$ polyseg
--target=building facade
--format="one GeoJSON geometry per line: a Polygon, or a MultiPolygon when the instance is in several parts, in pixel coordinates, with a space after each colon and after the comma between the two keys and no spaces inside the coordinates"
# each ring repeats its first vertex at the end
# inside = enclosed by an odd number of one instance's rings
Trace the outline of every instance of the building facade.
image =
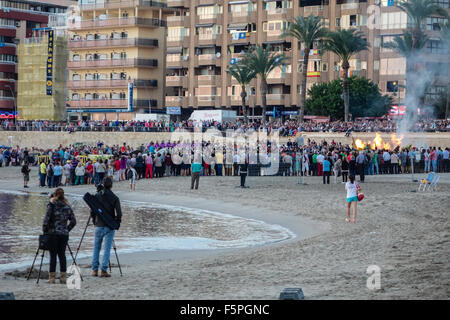
{"type": "MultiPolygon", "coordinates": [[[[253,45],[270,45],[273,51],[284,52],[290,60],[285,67],[274,70],[268,78],[269,87],[267,97],[268,111],[275,107],[288,111],[298,110],[300,99],[301,74],[304,49],[296,39],[282,36],[290,21],[298,15],[308,16],[312,14],[323,17],[325,23],[331,31],[341,28],[356,28],[364,32],[371,48],[354,56],[350,62],[350,75],[366,77],[378,84],[382,92],[393,96],[395,103],[403,103],[406,66],[404,58],[389,50],[382,48],[382,43],[391,41],[394,36],[402,33],[407,26],[407,15],[394,6],[393,0],[210,0],[167,0],[168,7],[178,10],[168,17],[166,99],[166,106],[180,107],[190,110],[194,109],[227,108],[238,110],[241,103],[239,84],[225,72],[230,65],[239,61],[243,52],[253,45]],[[374,14],[378,14],[378,21],[372,20],[374,14]]],[[[320,53],[316,46],[310,50],[310,59],[307,72],[308,76],[308,88],[318,82],[326,82],[343,76],[338,59],[333,53],[320,53]]],[[[442,68],[442,76],[429,90],[431,95],[444,89],[449,80],[448,73],[448,54],[439,42],[438,17],[431,17],[426,21],[427,31],[431,39],[428,45],[430,63],[445,63],[442,68]]],[[[250,115],[261,116],[261,100],[259,80],[254,80],[250,86],[248,101],[251,108],[250,115]]],[[[437,0],[438,5],[448,9],[448,0],[437,0]]]]}
{"type": "Polygon", "coordinates": [[[166,3],[162,2],[142,0],[84,0],[79,2],[80,10],[80,17],[73,20],[69,28],[69,36],[68,47],[70,52],[67,67],[69,71],[68,87],[67,110],[71,119],[116,120],[132,120],[136,113],[149,113],[155,109],[160,109],[164,108],[166,33],[166,24],[165,17],[168,13],[166,3]]]}
{"type": "Polygon", "coordinates": [[[26,39],[19,45],[18,50],[19,63],[18,64],[18,93],[17,97],[19,118],[25,120],[35,120],[42,119],[56,121],[60,121],[66,119],[65,108],[65,100],[66,94],[65,87],[66,81],[67,47],[67,40],[65,36],[57,36],[55,29],[51,35],[50,31],[41,31],[39,36],[26,39]],[[47,85],[48,67],[48,60],[51,53],[51,79],[52,83],[50,87],[47,85]],[[49,47],[49,41],[53,42],[49,47]]]}
{"type": "Polygon", "coordinates": [[[25,39],[32,37],[33,33],[33,29],[37,29],[47,27],[53,23],[58,21],[58,17],[65,12],[68,6],[74,3],[74,1],[66,0],[36,0],[32,1],[16,0],[1,0],[0,3],[0,118],[12,118],[17,105],[17,82],[18,62],[17,51],[18,45],[25,42],[25,39]]]}

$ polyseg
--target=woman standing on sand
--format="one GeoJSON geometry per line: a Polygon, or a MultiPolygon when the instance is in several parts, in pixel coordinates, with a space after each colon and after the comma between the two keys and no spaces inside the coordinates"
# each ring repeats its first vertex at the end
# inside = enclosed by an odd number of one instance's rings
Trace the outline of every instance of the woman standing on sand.
{"type": "Polygon", "coordinates": [[[347,192],[347,196],[346,200],[347,204],[347,217],[345,221],[350,222],[351,207],[353,202],[353,222],[354,224],[356,220],[357,208],[358,196],[358,192],[361,188],[355,180],[355,176],[351,175],[349,177],[349,181],[346,183],[345,188],[347,192]]]}

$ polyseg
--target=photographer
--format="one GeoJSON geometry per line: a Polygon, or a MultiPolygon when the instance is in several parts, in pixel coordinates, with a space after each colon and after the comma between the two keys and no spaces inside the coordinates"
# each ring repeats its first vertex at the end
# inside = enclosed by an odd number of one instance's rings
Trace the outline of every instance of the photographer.
{"type": "MultiPolygon", "coordinates": [[[[94,240],[94,245],[92,263],[92,276],[98,276],[99,260],[99,256],[103,240],[105,239],[103,256],[101,268],[101,273],[100,277],[111,277],[107,272],[107,270],[110,258],[110,252],[114,238],[115,230],[111,229],[101,218],[91,213],[95,225],[94,240]]],[[[103,188],[99,187],[99,190],[96,195],[99,201],[101,201],[106,211],[102,213],[109,216],[120,224],[122,216],[120,201],[118,197],[111,191],[113,185],[113,181],[110,177],[106,177],[103,188]]]]}
{"type": "Polygon", "coordinates": [[[65,252],[69,237],[69,232],[76,226],[76,220],[73,211],[64,195],[64,191],[62,188],[58,188],[52,196],[47,206],[47,211],[43,223],[43,233],[50,235],[49,242],[50,252],[50,256],[49,283],[54,284],[56,277],[56,259],[58,255],[60,267],[60,284],[66,284],[66,259],[65,252]]]}

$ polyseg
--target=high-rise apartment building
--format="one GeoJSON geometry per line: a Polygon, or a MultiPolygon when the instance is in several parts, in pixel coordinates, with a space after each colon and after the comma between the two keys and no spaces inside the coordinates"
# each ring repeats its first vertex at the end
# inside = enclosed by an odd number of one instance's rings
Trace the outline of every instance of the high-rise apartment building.
{"type": "Polygon", "coordinates": [[[79,0],[79,18],[75,18],[70,22],[68,48],[70,52],[67,66],[69,71],[67,109],[70,119],[125,120],[132,120],[136,113],[149,113],[153,109],[162,109],[164,105],[166,45],[166,26],[167,4],[159,1],[137,0],[79,0]]]}
{"type": "MultiPolygon", "coordinates": [[[[282,36],[290,21],[298,15],[311,15],[322,16],[330,30],[334,31],[338,28],[356,28],[364,32],[370,44],[370,49],[354,56],[350,62],[350,74],[369,78],[379,85],[382,92],[394,95],[394,103],[403,103],[405,91],[404,87],[406,66],[404,58],[389,50],[382,48],[382,43],[391,41],[394,36],[403,32],[408,23],[406,14],[394,6],[394,0],[189,0],[167,0],[168,7],[178,9],[175,13],[168,17],[166,99],[166,106],[179,106],[188,110],[199,108],[231,108],[238,110],[241,103],[240,85],[225,72],[230,65],[237,62],[245,51],[253,44],[270,45],[273,51],[284,52],[290,60],[285,67],[274,70],[268,80],[269,87],[267,97],[268,111],[277,106],[286,111],[296,111],[300,102],[301,73],[304,50],[296,39],[282,36]],[[377,14],[378,20],[373,20],[373,14],[377,14]]],[[[341,77],[342,73],[338,59],[334,54],[326,52],[322,54],[315,48],[307,48],[311,54],[308,69],[308,88],[315,83],[329,81],[341,77]]],[[[433,95],[444,89],[449,80],[447,72],[448,56],[439,40],[439,17],[429,17],[426,22],[426,27],[431,39],[426,47],[430,54],[428,64],[445,63],[442,67],[442,77],[430,88],[428,94],[433,95]]],[[[254,80],[250,86],[249,104],[251,108],[250,115],[261,115],[261,100],[259,80],[254,80]]],[[[439,5],[448,10],[448,0],[435,0],[439,5]]]]}
{"type": "Polygon", "coordinates": [[[17,84],[17,64],[18,60],[17,55],[17,46],[33,35],[33,29],[44,28],[57,23],[61,14],[64,14],[68,6],[77,2],[69,0],[35,0],[31,1],[23,0],[1,0],[0,3],[0,118],[11,118],[15,112],[15,108],[17,104],[16,98],[17,84]]]}

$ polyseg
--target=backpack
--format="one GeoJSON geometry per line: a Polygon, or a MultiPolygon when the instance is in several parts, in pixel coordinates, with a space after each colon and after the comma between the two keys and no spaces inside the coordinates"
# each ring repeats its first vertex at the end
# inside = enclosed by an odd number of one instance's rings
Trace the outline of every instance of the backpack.
{"type": "Polygon", "coordinates": [[[133,177],[133,173],[131,169],[130,169],[127,174],[127,179],[132,179],[133,177]]]}
{"type": "Polygon", "coordinates": [[[26,169],[25,170],[25,166],[22,166],[21,173],[25,174],[28,173],[26,169]]]}

